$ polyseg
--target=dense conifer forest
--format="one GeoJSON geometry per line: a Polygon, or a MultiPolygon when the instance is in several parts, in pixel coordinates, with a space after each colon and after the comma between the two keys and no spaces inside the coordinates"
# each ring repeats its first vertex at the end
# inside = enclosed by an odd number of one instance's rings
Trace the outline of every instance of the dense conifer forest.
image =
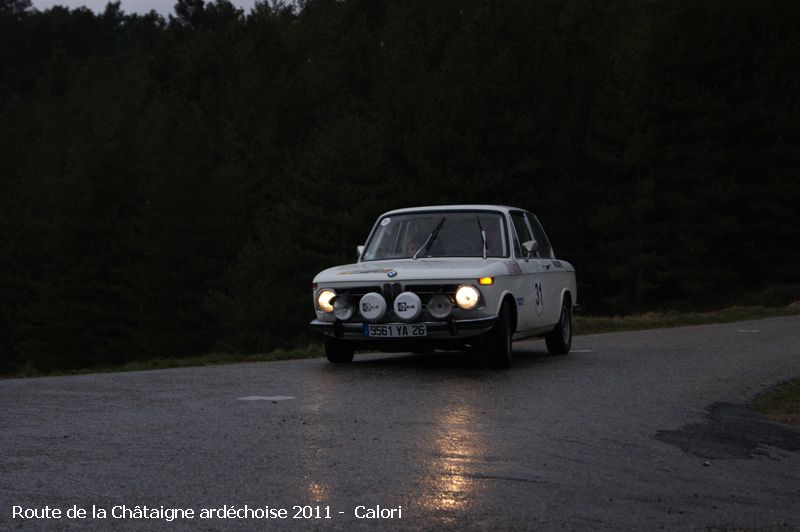
{"type": "Polygon", "coordinates": [[[558,256],[577,265],[582,307],[588,312],[621,314],[668,308],[711,308],[745,301],[782,305],[800,296],[800,2],[715,0],[515,1],[443,0],[309,0],[298,3],[260,3],[248,14],[223,1],[179,0],[170,16],[127,14],[111,2],[102,13],[61,8],[35,11],[28,0],[0,1],[0,371],[64,369],[213,351],[252,352],[308,340],[311,277],[323,267],[352,261],[378,213],[395,207],[460,202],[513,204],[539,213],[558,256]]]}

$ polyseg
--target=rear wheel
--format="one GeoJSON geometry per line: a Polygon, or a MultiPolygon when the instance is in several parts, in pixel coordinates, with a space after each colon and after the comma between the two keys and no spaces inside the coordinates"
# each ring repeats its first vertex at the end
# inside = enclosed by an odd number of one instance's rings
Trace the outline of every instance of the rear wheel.
{"type": "Polygon", "coordinates": [[[546,345],[550,353],[561,355],[568,353],[571,349],[572,333],[572,326],[571,322],[572,312],[571,303],[568,297],[563,300],[559,321],[556,327],[549,333],[545,337],[546,345]]]}
{"type": "Polygon", "coordinates": [[[486,334],[485,350],[488,361],[491,366],[497,368],[510,368],[512,361],[512,334],[511,311],[508,303],[504,303],[501,308],[500,314],[491,331],[486,334]]]}
{"type": "Polygon", "coordinates": [[[330,363],[348,363],[352,361],[354,356],[354,350],[351,344],[347,342],[331,336],[324,336],[324,345],[326,357],[330,363]]]}

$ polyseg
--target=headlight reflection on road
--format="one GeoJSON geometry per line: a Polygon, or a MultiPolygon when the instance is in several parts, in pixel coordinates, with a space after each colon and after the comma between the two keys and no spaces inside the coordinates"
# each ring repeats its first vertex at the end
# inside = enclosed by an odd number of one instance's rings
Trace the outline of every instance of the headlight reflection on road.
{"type": "Polygon", "coordinates": [[[439,435],[433,442],[437,457],[429,466],[430,475],[427,488],[422,503],[425,508],[431,510],[451,510],[465,508],[474,496],[476,480],[470,475],[474,474],[474,462],[480,457],[482,450],[481,442],[476,441],[475,434],[470,429],[474,426],[470,407],[462,406],[457,409],[443,412],[437,424],[439,435]]]}
{"type": "Polygon", "coordinates": [[[319,504],[328,503],[330,498],[330,489],[328,485],[314,480],[309,480],[306,486],[307,494],[310,502],[319,504]]]}
{"type": "Polygon", "coordinates": [[[316,379],[308,381],[308,387],[304,389],[306,396],[313,399],[304,403],[303,418],[307,421],[302,424],[303,429],[300,436],[301,441],[303,472],[301,477],[305,496],[304,502],[296,504],[313,504],[326,505],[331,504],[331,498],[336,492],[337,485],[331,483],[331,464],[333,460],[330,448],[324,444],[325,438],[319,433],[318,424],[319,419],[329,416],[324,407],[325,402],[330,399],[331,391],[329,387],[330,382],[325,379],[316,379]]]}

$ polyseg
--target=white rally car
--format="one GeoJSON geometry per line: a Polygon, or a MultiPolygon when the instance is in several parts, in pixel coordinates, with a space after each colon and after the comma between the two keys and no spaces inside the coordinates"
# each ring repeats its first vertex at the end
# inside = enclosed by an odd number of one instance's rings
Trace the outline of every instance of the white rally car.
{"type": "Polygon", "coordinates": [[[365,245],[358,247],[358,262],[321,271],[313,280],[313,299],[316,317],[310,324],[324,334],[326,356],[332,363],[350,362],[356,349],[423,352],[435,349],[476,349],[482,352],[495,367],[509,367],[512,357],[512,340],[543,335],[550,353],[565,354],[570,350],[572,337],[571,317],[577,301],[575,270],[572,265],[557,258],[535,214],[514,207],[487,205],[454,205],[410,208],[390,211],[379,217],[365,245]]]}

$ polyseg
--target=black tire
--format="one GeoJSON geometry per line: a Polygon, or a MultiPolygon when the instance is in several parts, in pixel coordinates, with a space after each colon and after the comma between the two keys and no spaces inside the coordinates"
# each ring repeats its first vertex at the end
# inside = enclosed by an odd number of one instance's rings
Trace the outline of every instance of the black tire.
{"type": "Polygon", "coordinates": [[[565,298],[562,303],[559,321],[556,327],[549,333],[545,337],[546,345],[549,352],[556,355],[563,355],[568,353],[571,349],[572,335],[572,307],[569,298],[565,298]]]}
{"type": "Polygon", "coordinates": [[[512,335],[511,310],[507,302],[502,305],[500,314],[491,331],[486,333],[485,344],[485,354],[491,367],[505,369],[510,367],[512,362],[512,335]]]}
{"type": "Polygon", "coordinates": [[[324,341],[325,355],[329,362],[334,363],[348,363],[352,361],[354,356],[354,350],[351,344],[345,341],[329,336],[325,336],[324,341]]]}

